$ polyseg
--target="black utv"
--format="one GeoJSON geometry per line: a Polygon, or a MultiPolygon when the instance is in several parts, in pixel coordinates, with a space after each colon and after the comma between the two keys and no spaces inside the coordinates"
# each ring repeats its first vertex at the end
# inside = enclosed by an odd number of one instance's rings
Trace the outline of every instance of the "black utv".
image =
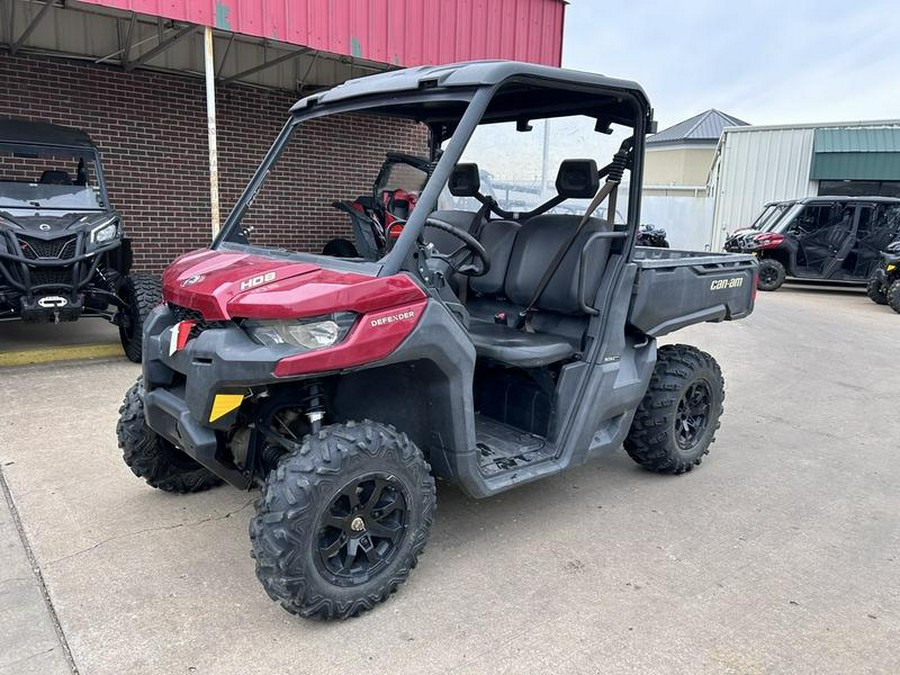
{"type": "Polygon", "coordinates": [[[896,312],[900,313],[900,236],[894,241],[889,244],[881,254],[880,264],[875,268],[867,284],[867,294],[869,298],[878,304],[887,304],[896,312]]]}
{"type": "Polygon", "coordinates": [[[759,259],[759,274],[758,289],[766,291],[776,291],[787,278],[829,282],[865,284],[878,264],[880,252],[896,237],[900,228],[900,199],[880,197],[835,197],[821,196],[783,202],[769,203],[751,228],[737,231],[726,240],[725,251],[750,253],[759,259]]]}
{"type": "Polygon", "coordinates": [[[123,234],[120,216],[109,203],[99,151],[85,133],[73,128],[16,119],[1,119],[0,130],[0,321],[15,320],[38,323],[72,321],[85,317],[103,317],[118,326],[125,355],[134,362],[141,361],[143,320],[161,300],[160,281],[152,276],[131,273],[132,257],[131,243],[123,234]]]}

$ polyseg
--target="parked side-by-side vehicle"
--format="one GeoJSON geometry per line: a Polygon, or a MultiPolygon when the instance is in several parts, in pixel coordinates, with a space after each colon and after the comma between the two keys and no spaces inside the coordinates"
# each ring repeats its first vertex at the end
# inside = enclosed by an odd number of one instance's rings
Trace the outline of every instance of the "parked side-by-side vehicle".
{"type": "Polygon", "coordinates": [[[865,284],[878,264],[881,250],[900,233],[900,199],[883,197],[836,197],[821,196],[766,204],[762,212],[751,227],[737,231],[727,238],[725,251],[749,253],[757,257],[759,262],[759,290],[776,291],[789,278],[826,282],[865,284]]]}
{"type": "Polygon", "coordinates": [[[156,277],[132,272],[132,253],[130,241],[124,234],[120,216],[110,205],[99,151],[84,132],[68,127],[16,119],[0,119],[0,296],[0,321],[54,322],[73,321],[83,317],[102,317],[117,325],[126,357],[140,363],[144,320],[161,299],[160,281],[156,277]]]}
{"type": "MultiPolygon", "coordinates": [[[[290,612],[313,618],[352,617],[386,599],[413,569],[429,537],[435,509],[435,478],[454,483],[472,497],[484,497],[561,472],[622,447],[647,470],[681,475],[702,462],[719,427],[725,393],[721,369],[710,354],[687,344],[658,345],[656,339],[692,324],[740,319],[753,310],[757,263],[752,256],[636,247],[645,134],[653,130],[652,112],[644,91],[634,82],[536,65],[498,61],[414,68],[356,79],[300,100],[210,248],[183,255],[163,274],[163,304],[147,319],[142,378],[127,392],[118,423],[119,444],[132,471],[157,488],[175,492],[201,491],[224,481],[240,489],[263,490],[249,528],[257,575],[268,594],[290,612]],[[429,175],[397,237],[386,237],[377,259],[304,253],[300,244],[265,245],[265,222],[246,227],[278,172],[273,170],[308,121],[346,114],[418,123],[428,131],[429,175]],[[479,162],[493,175],[517,172],[530,161],[526,148],[542,141],[533,126],[548,118],[568,118],[586,127],[581,141],[560,165],[552,192],[517,210],[483,194],[479,162]],[[443,190],[482,206],[473,210],[437,209],[443,190]],[[626,218],[615,219],[618,190],[626,176],[630,187],[626,218]],[[552,212],[563,203],[578,204],[578,214],[552,212]]],[[[294,217],[298,230],[312,226],[299,202],[294,217]]]]}
{"type": "Polygon", "coordinates": [[[898,238],[886,246],[885,250],[881,252],[879,264],[875,268],[868,281],[867,288],[867,294],[869,298],[878,304],[889,305],[895,312],[900,313],[900,234],[898,238]]]}

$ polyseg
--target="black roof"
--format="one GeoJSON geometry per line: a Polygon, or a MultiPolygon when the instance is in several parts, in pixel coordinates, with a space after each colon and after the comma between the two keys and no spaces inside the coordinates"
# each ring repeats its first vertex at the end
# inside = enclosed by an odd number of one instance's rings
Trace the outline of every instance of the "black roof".
{"type": "Polygon", "coordinates": [[[31,145],[61,146],[75,148],[96,149],[89,136],[79,129],[42,122],[36,122],[15,118],[0,118],[0,143],[13,143],[31,145]]]}
{"type": "Polygon", "coordinates": [[[787,200],[768,202],[764,206],[787,204],[805,204],[817,202],[834,202],[836,201],[854,203],[854,202],[877,203],[900,204],[900,198],[877,196],[852,196],[830,195],[819,195],[807,197],[787,200]]]}
{"type": "Polygon", "coordinates": [[[474,61],[434,66],[422,66],[391,71],[349,80],[330,89],[310,95],[300,100],[291,108],[292,112],[302,114],[317,108],[340,107],[357,103],[363,108],[368,101],[372,107],[390,106],[400,113],[426,120],[431,117],[428,110],[434,110],[436,118],[447,110],[436,110],[428,104],[412,104],[404,106],[409,97],[427,92],[437,94],[489,86],[509,81],[522,84],[520,92],[513,90],[493,101],[487,118],[492,121],[517,118],[521,111],[533,113],[537,119],[544,114],[564,114],[562,109],[583,107],[592,97],[606,97],[603,105],[614,119],[624,119],[633,115],[623,115],[622,100],[610,101],[617,94],[629,94],[639,101],[642,108],[649,110],[648,98],[640,85],[632,81],[612,78],[599,74],[513,61],[474,61]]]}

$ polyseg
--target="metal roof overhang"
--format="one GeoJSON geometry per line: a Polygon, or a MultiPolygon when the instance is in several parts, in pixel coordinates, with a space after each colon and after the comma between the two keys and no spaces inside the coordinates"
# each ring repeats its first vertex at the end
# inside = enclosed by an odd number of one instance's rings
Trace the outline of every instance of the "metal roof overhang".
{"type": "Polygon", "coordinates": [[[0,44],[13,53],[40,53],[120,66],[127,70],[148,69],[202,77],[204,72],[203,26],[214,28],[215,78],[220,83],[235,82],[308,94],[355,77],[404,66],[499,57],[559,66],[565,3],[561,0],[506,0],[502,3],[436,2],[429,0],[186,0],[0,0],[0,44]]]}
{"type": "MultiPolygon", "coordinates": [[[[5,48],[13,55],[36,54],[117,66],[129,71],[141,69],[203,78],[204,74],[204,38],[203,25],[82,2],[0,0],[0,49],[5,48]]],[[[329,87],[350,78],[384,71],[396,67],[390,64],[294,45],[268,38],[244,35],[216,29],[214,33],[215,79],[220,84],[236,82],[249,85],[305,93],[329,87]]]]}
{"type": "Polygon", "coordinates": [[[900,125],[891,127],[833,128],[823,128],[815,130],[810,178],[814,180],[900,180],[900,125]]]}

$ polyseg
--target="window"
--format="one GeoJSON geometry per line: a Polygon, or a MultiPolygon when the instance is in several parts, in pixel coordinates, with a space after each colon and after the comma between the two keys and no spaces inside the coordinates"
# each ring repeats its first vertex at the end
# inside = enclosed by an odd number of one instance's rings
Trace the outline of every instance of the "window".
{"type": "Polygon", "coordinates": [[[841,196],[875,196],[900,197],[900,181],[872,181],[850,180],[820,180],[818,187],[818,195],[841,196]]]}

